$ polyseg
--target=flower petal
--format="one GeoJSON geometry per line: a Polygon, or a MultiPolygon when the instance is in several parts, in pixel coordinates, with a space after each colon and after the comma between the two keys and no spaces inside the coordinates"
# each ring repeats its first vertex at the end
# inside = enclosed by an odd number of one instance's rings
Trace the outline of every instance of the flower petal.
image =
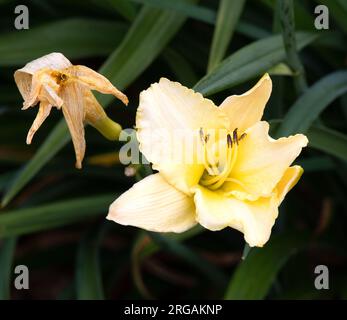
{"type": "Polygon", "coordinates": [[[111,94],[122,101],[126,106],[128,103],[128,99],[126,95],[125,95],[115,87],[113,85],[109,80],[100,74],[93,70],[85,66],[80,65],[76,65],[66,69],[66,72],[76,77],[76,80],[82,83],[90,88],[90,89],[98,91],[105,94],[111,94]]]}
{"type": "Polygon", "coordinates": [[[253,200],[259,196],[267,197],[272,195],[274,189],[281,179],[290,165],[300,153],[303,147],[307,145],[308,141],[305,135],[299,134],[285,138],[281,138],[277,140],[272,139],[268,134],[269,126],[268,122],[259,122],[246,131],[247,135],[238,146],[238,155],[230,176],[231,180],[238,180],[239,183],[233,182],[229,182],[227,188],[230,190],[235,190],[248,193],[254,195],[253,200]]]}
{"type": "Polygon", "coordinates": [[[22,68],[17,70],[14,74],[15,81],[22,96],[25,101],[28,100],[31,93],[32,85],[32,78],[35,73],[44,68],[48,69],[57,70],[61,70],[68,67],[72,65],[66,57],[60,53],[51,53],[35,60],[34,60],[27,64],[22,68]]]}
{"type": "Polygon", "coordinates": [[[230,121],[230,129],[233,130],[236,128],[238,128],[240,132],[244,132],[248,128],[252,126],[262,118],[265,106],[271,94],[272,88],[272,82],[268,74],[265,74],[252,89],[241,95],[236,95],[230,96],[224,100],[220,107],[227,115],[230,121]]]}
{"type": "Polygon", "coordinates": [[[44,83],[41,90],[42,92],[43,93],[39,95],[39,100],[41,100],[45,99],[51,104],[59,109],[63,104],[64,103],[63,101],[58,95],[55,90],[50,87],[49,85],[45,84],[44,83]]]}
{"type": "Polygon", "coordinates": [[[203,146],[198,135],[201,128],[205,133],[212,130],[225,129],[229,128],[229,123],[228,119],[219,108],[214,105],[212,101],[206,99],[199,93],[187,88],[176,82],[170,81],[162,77],[158,83],[152,84],[150,88],[140,93],[140,101],[136,117],[137,137],[140,144],[140,150],[149,161],[153,163],[153,167],[164,175],[168,182],[186,193],[190,193],[190,187],[197,184],[203,172],[204,168],[202,164],[197,163],[196,159],[202,152],[203,146]]]}
{"type": "Polygon", "coordinates": [[[41,101],[37,115],[28,133],[26,141],[27,144],[31,144],[32,139],[35,133],[39,128],[50,113],[52,106],[52,105],[47,102],[41,101]]]}
{"type": "Polygon", "coordinates": [[[194,203],[192,198],[190,198],[167,183],[163,177],[159,173],[148,176],[133,186],[133,187],[123,194],[111,204],[107,218],[123,225],[129,225],[134,226],[148,230],[158,232],[183,232],[191,228],[196,224],[194,203]]]}
{"type": "Polygon", "coordinates": [[[286,195],[296,184],[299,180],[301,176],[303,173],[303,168],[299,166],[295,166],[289,167],[285,172],[282,178],[276,187],[278,201],[281,203],[286,195]]]}
{"type": "Polygon", "coordinates": [[[213,192],[203,187],[198,186],[194,198],[197,216],[196,218],[199,223],[206,228],[213,231],[220,230],[228,226],[238,230],[244,233],[245,241],[251,246],[256,246],[261,247],[267,242],[271,234],[271,230],[278,215],[278,208],[274,198],[265,198],[254,201],[241,201],[233,197],[227,197],[218,192],[213,192]]]}
{"type": "Polygon", "coordinates": [[[81,169],[82,165],[82,161],[84,157],[86,145],[84,135],[84,118],[85,114],[84,101],[85,94],[84,93],[87,89],[83,86],[75,82],[70,82],[65,85],[61,91],[61,98],[63,99],[64,103],[62,107],[62,110],[70,132],[75,151],[76,157],[76,167],[81,169]]]}

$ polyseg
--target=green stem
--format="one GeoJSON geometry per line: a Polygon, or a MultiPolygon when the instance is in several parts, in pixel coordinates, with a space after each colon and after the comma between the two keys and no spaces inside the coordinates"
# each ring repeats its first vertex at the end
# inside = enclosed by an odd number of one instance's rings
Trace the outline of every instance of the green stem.
{"type": "Polygon", "coordinates": [[[120,125],[109,118],[105,117],[100,119],[90,124],[99,131],[103,136],[109,140],[114,141],[118,140],[121,130],[122,132],[122,128],[120,125]]]}
{"type": "Polygon", "coordinates": [[[245,260],[249,253],[251,249],[251,248],[246,242],[245,244],[242,255],[241,259],[244,260],[245,260]]]}
{"type": "Polygon", "coordinates": [[[295,25],[293,4],[293,0],[279,0],[279,12],[282,31],[282,35],[285,49],[289,66],[293,69],[294,75],[295,86],[298,93],[300,96],[307,88],[307,84],[305,75],[305,71],[301,62],[298,55],[295,36],[295,25]]]}

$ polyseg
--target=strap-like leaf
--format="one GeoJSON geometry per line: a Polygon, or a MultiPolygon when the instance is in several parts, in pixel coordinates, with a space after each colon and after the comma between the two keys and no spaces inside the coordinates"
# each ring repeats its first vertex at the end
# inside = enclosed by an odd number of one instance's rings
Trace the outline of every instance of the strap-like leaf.
{"type": "Polygon", "coordinates": [[[35,207],[15,210],[1,213],[0,218],[0,237],[7,237],[15,235],[21,235],[66,225],[99,214],[106,214],[109,205],[116,197],[116,195],[101,195],[99,196],[93,196],[64,201],[57,202],[46,205],[35,207]]]}
{"type": "Polygon", "coordinates": [[[220,0],[216,24],[214,31],[208,64],[208,71],[212,71],[214,67],[220,63],[224,56],[237,24],[241,14],[244,6],[245,0],[232,1],[228,0],[220,0]]]}
{"type": "Polygon", "coordinates": [[[70,59],[84,58],[95,56],[103,56],[108,54],[114,50],[122,39],[126,30],[126,24],[92,19],[81,18],[77,19],[68,19],[39,26],[30,28],[24,32],[15,31],[9,34],[1,35],[0,40],[0,66],[6,66],[15,65],[19,66],[39,57],[52,52],[61,52],[70,59]],[[112,34],[112,41],[110,41],[109,34],[112,34]]]}
{"type": "Polygon", "coordinates": [[[279,271],[291,255],[304,245],[308,238],[292,234],[292,235],[273,236],[271,240],[262,248],[253,248],[249,253],[246,259],[242,261],[234,272],[225,296],[226,299],[248,300],[255,299],[261,299],[265,298],[279,271]]]}
{"type": "MultiPolygon", "coordinates": [[[[260,75],[268,71],[268,70],[284,60],[286,55],[284,50],[282,38],[280,35],[275,35],[252,43],[244,47],[228,57],[211,72],[199,81],[194,88],[195,90],[200,92],[205,95],[210,95],[231,87],[260,75]]],[[[298,49],[301,49],[316,39],[318,35],[311,33],[297,33],[297,43],[298,49]]]]}
{"type": "Polygon", "coordinates": [[[6,300],[10,299],[10,290],[12,275],[12,264],[14,253],[16,246],[16,239],[14,236],[3,241],[0,247],[0,300],[6,300]]]}
{"type": "Polygon", "coordinates": [[[347,71],[336,71],[322,78],[312,86],[298,99],[290,109],[284,118],[277,133],[278,136],[287,136],[299,132],[305,133],[307,130],[318,117],[323,110],[334,100],[341,95],[347,92],[347,71]]]}

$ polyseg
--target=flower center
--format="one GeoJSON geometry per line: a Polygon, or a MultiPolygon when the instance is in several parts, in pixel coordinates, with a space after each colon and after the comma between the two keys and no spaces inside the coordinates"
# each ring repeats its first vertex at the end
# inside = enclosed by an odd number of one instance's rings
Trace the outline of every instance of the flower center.
{"type": "Polygon", "coordinates": [[[230,181],[230,175],[237,157],[238,147],[241,140],[245,138],[246,133],[242,133],[239,137],[237,128],[231,133],[227,133],[225,138],[212,145],[208,146],[209,135],[205,135],[202,128],[200,130],[200,138],[204,148],[204,162],[205,170],[201,178],[199,183],[203,186],[211,190],[218,190],[226,181],[230,181]]]}
{"type": "Polygon", "coordinates": [[[54,79],[56,83],[60,86],[64,85],[64,84],[68,79],[69,78],[67,74],[61,72],[55,71],[54,70],[51,74],[51,75],[54,79]]]}

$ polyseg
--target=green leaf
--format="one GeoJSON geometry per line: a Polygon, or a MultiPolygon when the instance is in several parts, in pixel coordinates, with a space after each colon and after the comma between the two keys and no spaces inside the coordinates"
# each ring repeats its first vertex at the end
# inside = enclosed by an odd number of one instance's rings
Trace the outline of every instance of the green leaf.
{"type": "Polygon", "coordinates": [[[14,236],[3,241],[0,247],[0,300],[10,300],[10,290],[12,275],[12,263],[14,254],[16,246],[16,239],[14,236]]]}
{"type": "Polygon", "coordinates": [[[311,126],[307,132],[307,134],[309,141],[309,146],[316,149],[326,153],[334,156],[342,160],[347,162],[347,135],[341,133],[331,129],[322,127],[315,126],[311,126]]]}
{"type": "MultiPolygon", "coordinates": [[[[212,9],[203,6],[185,2],[181,0],[179,1],[165,0],[167,1],[159,0],[132,0],[132,1],[149,5],[157,8],[173,10],[180,12],[190,18],[213,25],[215,25],[216,21],[216,12],[212,9]]],[[[258,25],[254,25],[244,21],[239,21],[235,27],[238,32],[252,39],[257,39],[269,36],[269,32],[258,25]]]]}
{"type": "Polygon", "coordinates": [[[194,70],[185,57],[176,51],[168,47],[163,53],[163,57],[167,64],[168,64],[172,71],[176,76],[178,81],[184,85],[188,87],[192,87],[198,80],[198,78],[194,70]]]}
{"type": "Polygon", "coordinates": [[[276,65],[268,70],[268,73],[271,75],[290,76],[293,76],[293,71],[284,63],[280,63],[276,65]]]}
{"type": "MultiPolygon", "coordinates": [[[[118,87],[123,89],[139,76],[153,61],[161,52],[183,24],[186,19],[185,15],[144,6],[138,15],[136,19],[127,33],[124,39],[115,52],[108,58],[99,71],[118,87]]],[[[105,105],[114,99],[109,95],[98,95],[100,102],[105,105]]]]}
{"type": "Polygon", "coordinates": [[[126,25],[121,23],[91,19],[79,18],[81,19],[69,19],[51,23],[28,29],[20,32],[16,31],[6,34],[0,34],[0,66],[21,65],[46,54],[57,51],[61,52],[70,59],[84,58],[94,56],[103,56],[109,54],[120,42],[123,37],[126,30],[126,25]],[[109,34],[112,34],[112,41],[110,41],[109,34]]]}
{"type": "Polygon", "coordinates": [[[21,235],[62,226],[92,217],[96,215],[102,214],[106,215],[109,205],[117,196],[115,195],[101,195],[99,196],[91,196],[83,198],[78,198],[71,200],[55,202],[49,204],[36,207],[14,210],[6,212],[2,212],[0,215],[0,238],[17,235],[21,235]]]}
{"type": "MultiPolygon", "coordinates": [[[[130,21],[134,20],[136,16],[136,9],[134,5],[128,0],[106,0],[106,4],[104,5],[108,5],[110,6],[114,9],[121,15],[125,18],[130,21]]],[[[101,4],[101,3],[103,3],[98,0],[95,1],[101,4]]]]}
{"type": "Polygon", "coordinates": [[[130,0],[137,3],[147,4],[146,5],[158,8],[169,10],[173,10],[192,18],[201,21],[212,24],[216,23],[215,22],[216,16],[216,12],[206,7],[199,6],[194,4],[185,2],[186,1],[178,0],[173,1],[171,0],[130,0]]]}
{"type": "Polygon", "coordinates": [[[234,272],[225,295],[225,299],[244,300],[256,300],[265,298],[278,273],[289,257],[305,244],[307,238],[296,235],[290,235],[272,236],[272,239],[262,248],[253,248],[249,253],[246,259],[241,261],[235,272],[234,272]]]}
{"type": "Polygon", "coordinates": [[[2,201],[2,206],[6,206],[9,202],[26,184],[42,167],[47,162],[52,159],[56,152],[60,149],[69,141],[70,137],[66,134],[67,130],[67,126],[65,122],[59,122],[59,123],[48,136],[43,144],[28,163],[16,176],[9,186],[4,195],[2,201]]]}
{"type": "MultiPolygon", "coordinates": [[[[113,54],[108,58],[99,71],[104,75],[121,90],[127,86],[147,68],[165,47],[179,29],[185,20],[184,16],[170,12],[152,8],[144,7],[139,14],[126,35],[123,41],[113,54]]],[[[41,146],[35,155],[23,169],[4,196],[2,202],[4,207],[35,175],[70,139],[65,121],[61,120],[60,122],[41,146]]],[[[106,105],[113,99],[110,95],[98,95],[100,104],[106,105]]]]}
{"type": "Polygon", "coordinates": [[[226,279],[223,273],[216,267],[208,262],[186,246],[175,240],[168,237],[164,236],[159,233],[149,232],[150,237],[161,247],[166,251],[170,252],[179,257],[191,265],[198,271],[204,275],[215,284],[222,286],[226,283],[226,279]]]}
{"type": "Polygon", "coordinates": [[[235,28],[238,22],[244,6],[245,0],[234,1],[226,0],[220,0],[219,5],[216,24],[214,31],[208,64],[208,72],[215,68],[214,67],[218,65],[223,58],[227,50],[229,44],[233,35],[235,28]]]}
{"type": "Polygon", "coordinates": [[[300,132],[305,133],[311,125],[318,117],[323,110],[335,99],[347,91],[347,71],[337,71],[322,78],[307,90],[294,104],[290,109],[284,118],[282,123],[277,133],[278,136],[286,136],[300,132]]]}
{"type": "MultiPolygon", "coordinates": [[[[167,237],[175,241],[180,242],[190,239],[197,235],[202,233],[203,232],[207,230],[200,225],[196,225],[196,226],[182,233],[176,234],[177,233],[168,234],[167,237]]],[[[140,238],[139,237],[139,241],[135,243],[134,247],[139,246],[143,246],[143,247],[140,254],[141,259],[142,259],[151,255],[159,251],[160,247],[156,243],[152,241],[148,241],[148,236],[142,244],[143,238],[144,237],[140,238]]]]}
{"type": "MultiPolygon", "coordinates": [[[[200,92],[205,95],[210,95],[229,88],[260,75],[284,60],[286,56],[281,35],[276,35],[252,43],[242,48],[227,58],[212,71],[199,81],[194,88],[195,90],[200,92]]],[[[319,36],[313,33],[297,33],[297,41],[298,49],[301,49],[315,40],[319,36]]]]}
{"type": "Polygon", "coordinates": [[[76,269],[76,282],[77,298],[80,300],[100,300],[104,299],[101,270],[100,271],[99,252],[99,247],[102,234],[102,229],[99,225],[97,228],[89,232],[81,241],[78,250],[76,269]]]}
{"type": "MultiPolygon", "coordinates": [[[[132,251],[131,259],[132,265],[132,274],[134,281],[134,283],[139,291],[144,297],[149,298],[153,298],[146,286],[142,278],[141,269],[141,263],[143,259],[155,253],[161,249],[160,245],[149,238],[148,233],[143,231],[139,235],[134,244],[132,251]]],[[[199,225],[198,225],[185,232],[178,234],[169,234],[165,237],[177,242],[182,242],[193,237],[198,234],[202,233],[205,229],[199,225]]]]}

